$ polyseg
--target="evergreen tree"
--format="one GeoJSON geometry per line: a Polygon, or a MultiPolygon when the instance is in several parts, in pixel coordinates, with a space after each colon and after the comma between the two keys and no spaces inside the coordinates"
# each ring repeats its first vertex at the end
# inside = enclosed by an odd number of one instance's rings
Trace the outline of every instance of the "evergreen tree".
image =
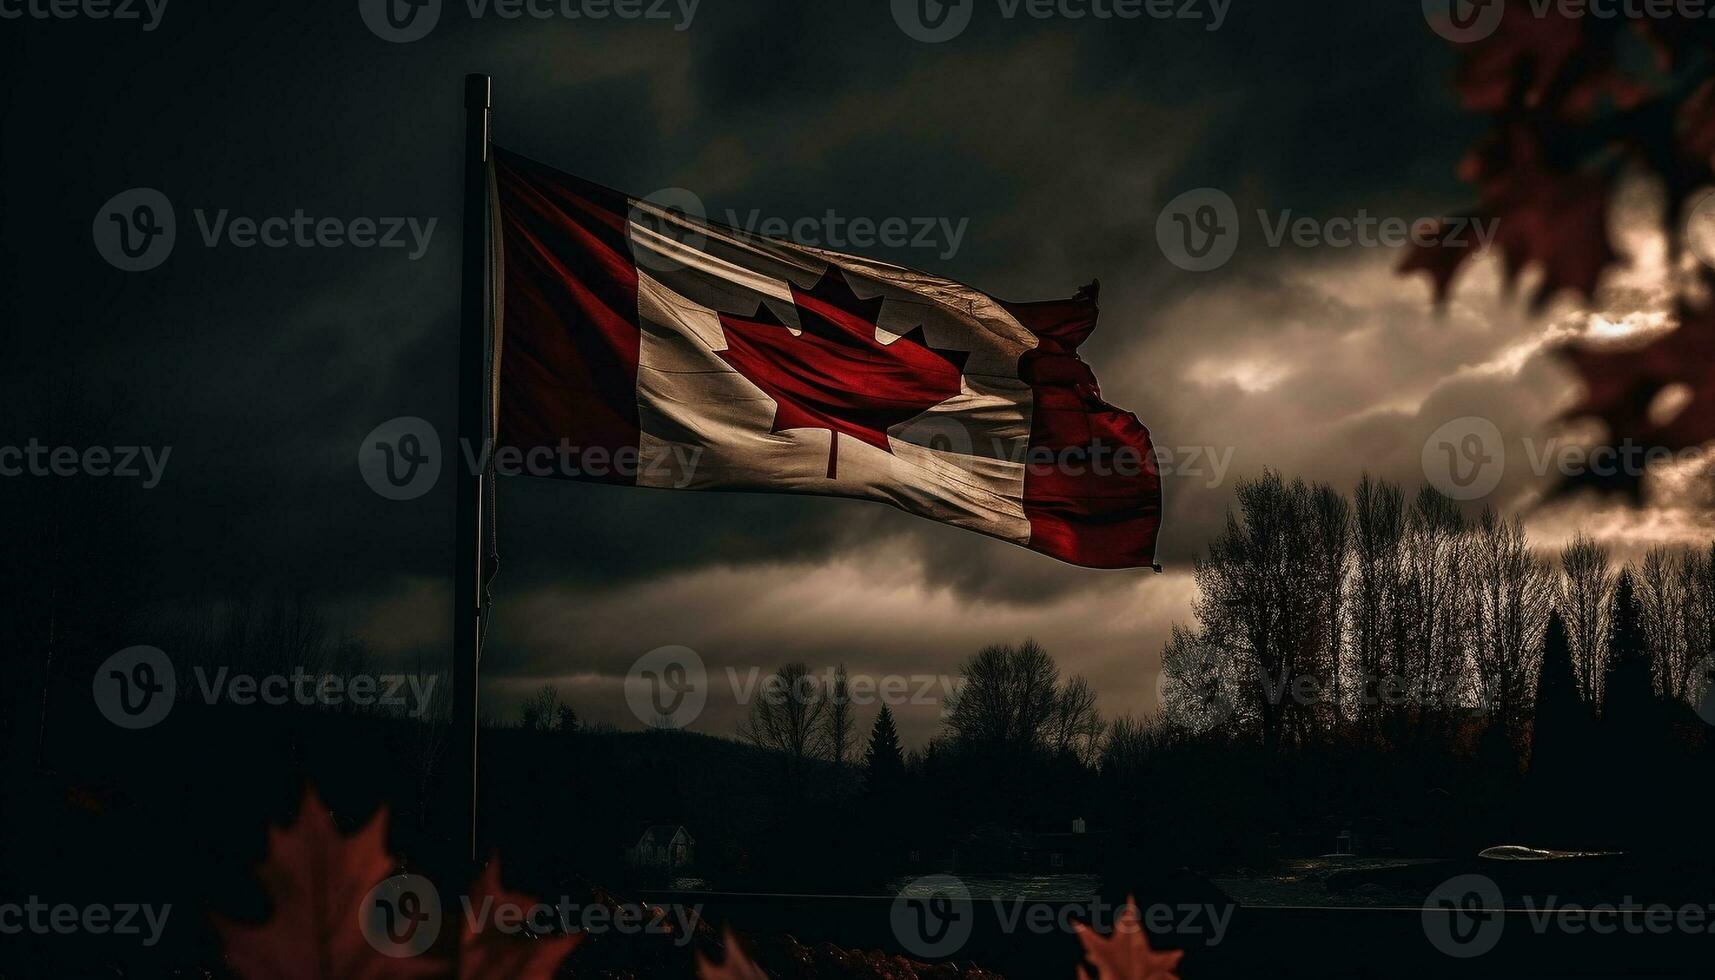
{"type": "Polygon", "coordinates": [[[1529,768],[1534,790],[1533,825],[1552,846],[1578,846],[1587,832],[1588,800],[1579,799],[1588,792],[1588,772],[1600,763],[1592,757],[1591,728],[1593,721],[1591,710],[1579,694],[1580,680],[1570,632],[1558,609],[1551,614],[1544,634],[1542,659],[1537,682],[1529,768]]]}
{"type": "Polygon", "coordinates": [[[1606,695],[1602,715],[1611,723],[1626,727],[1642,725],[1653,713],[1654,697],[1650,648],[1641,605],[1637,597],[1633,578],[1629,569],[1622,572],[1616,585],[1611,607],[1608,645],[1606,695]]]}
{"type": "Polygon", "coordinates": [[[1531,756],[1532,771],[1542,771],[1544,759],[1564,760],[1583,734],[1589,711],[1580,698],[1570,639],[1564,620],[1557,610],[1551,613],[1544,635],[1543,654],[1537,682],[1531,756]]]}
{"type": "Polygon", "coordinates": [[[1542,670],[1537,676],[1537,722],[1530,747],[1540,748],[1544,742],[1557,743],[1591,715],[1578,695],[1578,669],[1573,663],[1573,643],[1566,630],[1566,622],[1557,608],[1549,617],[1549,625],[1542,636],[1542,670]]]}
{"type": "Polygon", "coordinates": [[[884,704],[873,726],[867,754],[868,788],[873,793],[885,792],[897,786],[904,769],[904,761],[897,731],[890,708],[884,704]]]}

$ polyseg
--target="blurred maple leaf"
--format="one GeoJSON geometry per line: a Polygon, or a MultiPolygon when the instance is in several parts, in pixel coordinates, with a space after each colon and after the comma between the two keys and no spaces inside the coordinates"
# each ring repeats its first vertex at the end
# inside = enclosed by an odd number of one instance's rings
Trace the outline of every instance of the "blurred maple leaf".
{"type": "Polygon", "coordinates": [[[1083,948],[1085,957],[1095,968],[1094,977],[1080,965],[1077,972],[1078,980],[1178,980],[1176,969],[1183,955],[1182,951],[1155,952],[1149,945],[1134,898],[1128,895],[1127,902],[1116,919],[1112,934],[1105,938],[1080,921],[1074,924],[1074,929],[1083,948]]]}
{"type": "MultiPolygon", "coordinates": [[[[247,980],[415,980],[455,976],[454,963],[432,951],[419,956],[388,956],[372,945],[362,928],[366,899],[398,866],[386,850],[387,811],[383,807],[355,836],[341,836],[329,811],[312,788],[307,788],[295,822],[286,828],[270,827],[266,855],[257,872],[273,915],[260,924],[236,923],[216,914],[213,919],[232,971],[247,980]]],[[[459,941],[456,976],[481,980],[527,980],[550,977],[558,963],[575,948],[583,936],[529,937],[473,928],[468,919],[459,941]]],[[[502,890],[496,861],[490,863],[473,887],[473,907],[528,906],[535,900],[502,890]]]]}
{"type": "MultiPolygon", "coordinates": [[[[1647,173],[1659,180],[1667,198],[1662,227],[1674,259],[1684,250],[1683,216],[1692,194],[1715,181],[1715,26],[1709,19],[1678,16],[1619,19],[1571,15],[1559,6],[1507,4],[1493,33],[1464,45],[1454,85],[1463,109],[1490,115],[1490,127],[1460,165],[1460,176],[1478,190],[1475,220],[1496,222],[1494,245],[1500,250],[1509,286],[1530,266],[1542,270],[1531,303],[1538,310],[1563,289],[1589,300],[1607,269],[1620,260],[1609,237],[1614,183],[1626,171],[1647,173]],[[1634,57],[1624,47],[1638,41],[1646,57],[1634,57]]],[[[1715,341],[1715,315],[1691,310],[1682,296],[1679,328],[1639,350],[1576,346],[1562,352],[1584,383],[1587,395],[1569,416],[1594,416],[1606,423],[1609,448],[1641,445],[1678,451],[1715,437],[1715,373],[1705,367],[1715,341]],[[1670,422],[1650,421],[1650,409],[1666,387],[1682,383],[1691,387],[1689,404],[1670,422]]],[[[1481,246],[1446,233],[1457,225],[1446,222],[1434,241],[1407,251],[1397,270],[1428,274],[1438,303],[1446,299],[1456,274],[1481,246]]],[[[1588,486],[1641,496],[1641,467],[1622,467],[1616,475],[1565,481],[1559,490],[1588,486]]],[[[1700,279],[1715,286],[1707,267],[1700,279]]]]}
{"type": "MultiPolygon", "coordinates": [[[[1563,352],[1585,382],[1584,400],[1567,413],[1568,417],[1596,416],[1606,420],[1612,432],[1624,432],[1634,447],[1687,448],[1715,440],[1715,305],[1698,309],[1682,305],[1679,312],[1680,326],[1640,347],[1613,349],[1576,344],[1563,352]],[[1688,400],[1670,419],[1654,419],[1651,410],[1665,389],[1683,384],[1688,400]]],[[[1620,466],[1597,473],[1592,468],[1566,480],[1561,490],[1586,488],[1626,493],[1639,500],[1641,488],[1635,467],[1620,466]]]]}
{"type": "MultiPolygon", "coordinates": [[[[503,933],[495,929],[477,930],[467,915],[459,949],[459,977],[505,979],[551,977],[557,965],[578,946],[584,934],[548,936],[525,936],[503,933]]],[[[507,891],[503,888],[499,873],[499,860],[490,861],[473,887],[471,898],[472,908],[528,908],[536,903],[532,897],[507,891]]]]}
{"type": "Polygon", "coordinates": [[[770,980],[767,974],[749,959],[741,947],[736,937],[729,928],[723,932],[722,943],[726,951],[724,962],[718,965],[708,960],[700,951],[697,955],[697,980],[770,980]]]}

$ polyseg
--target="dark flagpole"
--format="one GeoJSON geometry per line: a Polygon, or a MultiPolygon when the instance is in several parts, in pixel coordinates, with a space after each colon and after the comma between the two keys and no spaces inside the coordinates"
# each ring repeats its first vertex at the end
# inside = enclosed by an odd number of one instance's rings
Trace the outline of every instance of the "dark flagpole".
{"type": "Polygon", "coordinates": [[[491,95],[491,78],[483,74],[465,75],[466,138],[464,156],[463,241],[458,386],[458,445],[451,454],[456,481],[456,509],[453,646],[453,738],[449,764],[462,799],[452,849],[466,865],[474,868],[477,854],[478,686],[482,636],[483,594],[480,547],[485,524],[483,471],[465,465],[464,447],[480,455],[490,436],[487,378],[487,290],[490,267],[488,247],[488,165],[491,95]]]}

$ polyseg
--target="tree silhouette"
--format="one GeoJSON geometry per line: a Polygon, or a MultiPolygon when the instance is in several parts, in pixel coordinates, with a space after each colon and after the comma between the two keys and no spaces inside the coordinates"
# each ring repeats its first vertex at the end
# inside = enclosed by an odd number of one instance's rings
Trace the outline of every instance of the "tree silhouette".
{"type": "Polygon", "coordinates": [[[1566,744],[1570,733],[1581,728],[1581,723],[1588,719],[1588,713],[1579,695],[1568,630],[1559,610],[1550,613],[1544,633],[1542,662],[1536,686],[1536,704],[1533,727],[1533,765],[1541,760],[1544,745],[1554,746],[1566,744]]]}
{"type": "Polygon", "coordinates": [[[866,757],[867,775],[867,788],[871,794],[885,794],[897,788],[904,771],[904,760],[898,734],[890,707],[883,704],[872,728],[866,757]]]}
{"type": "Polygon", "coordinates": [[[1632,573],[1629,568],[1622,571],[1616,584],[1609,614],[1610,622],[1607,653],[1607,692],[1603,708],[1603,718],[1617,728],[1633,729],[1645,723],[1655,702],[1648,636],[1632,573]]]}
{"type": "Polygon", "coordinates": [[[1529,762],[1536,814],[1551,835],[1573,841],[1574,829],[1582,817],[1579,798],[1585,775],[1593,761],[1590,757],[1591,713],[1580,695],[1569,632],[1558,610],[1551,613],[1544,632],[1542,662],[1538,677],[1529,762]]]}
{"type": "Polygon", "coordinates": [[[829,684],[826,696],[824,747],[826,756],[833,764],[833,779],[836,797],[841,790],[848,758],[853,754],[855,721],[846,667],[842,663],[837,668],[829,684]]]}
{"type": "Polygon", "coordinates": [[[1579,687],[1593,714],[1602,699],[1602,683],[1605,677],[1607,615],[1613,587],[1608,549],[1580,530],[1560,554],[1561,575],[1559,580],[1558,603],[1568,635],[1579,687]]]}

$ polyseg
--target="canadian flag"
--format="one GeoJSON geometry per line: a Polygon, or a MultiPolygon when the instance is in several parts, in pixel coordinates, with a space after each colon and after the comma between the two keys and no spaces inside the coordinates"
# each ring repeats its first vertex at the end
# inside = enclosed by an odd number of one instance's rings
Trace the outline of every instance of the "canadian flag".
{"type": "Polygon", "coordinates": [[[1112,569],[1153,565],[1161,512],[1160,479],[1148,431],[1134,415],[1107,404],[1077,349],[1093,330],[1098,311],[1092,287],[1070,300],[1033,303],[1004,302],[965,285],[869,259],[757,236],[627,196],[496,148],[493,153],[499,250],[496,386],[497,445],[512,452],[596,453],[613,464],[554,475],[648,487],[825,494],[884,502],[919,516],[1001,538],[1074,564],[1112,569]]]}

